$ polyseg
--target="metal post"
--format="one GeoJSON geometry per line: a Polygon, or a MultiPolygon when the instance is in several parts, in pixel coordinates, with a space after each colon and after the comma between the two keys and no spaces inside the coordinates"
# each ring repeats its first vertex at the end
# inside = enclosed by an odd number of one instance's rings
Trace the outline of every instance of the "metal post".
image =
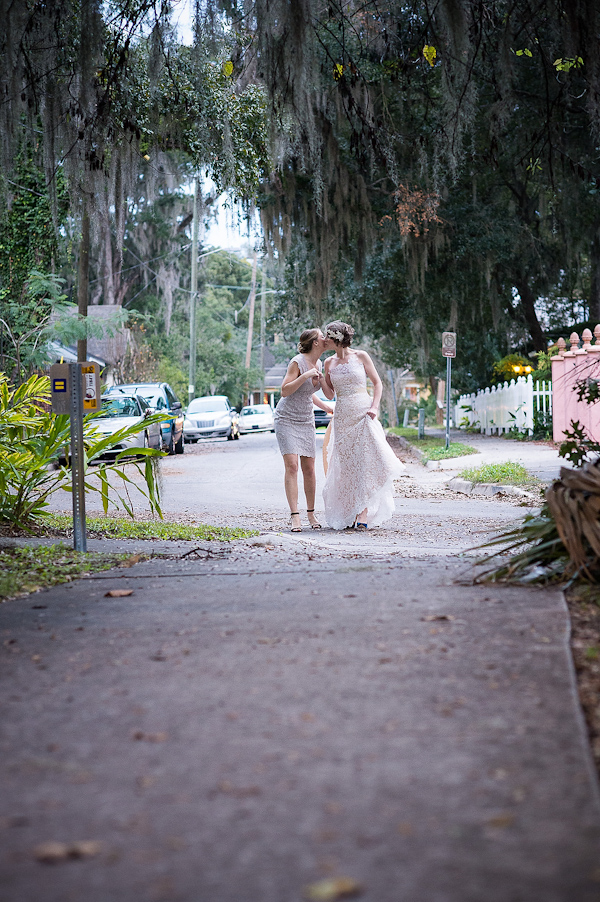
{"type": "Polygon", "coordinates": [[[199,179],[197,175],[194,182],[192,238],[191,265],[190,321],[189,377],[188,392],[188,404],[195,398],[196,360],[196,305],[198,285],[198,250],[199,228],[198,202],[199,188],[199,179]]]}
{"type": "Polygon", "coordinates": [[[418,439],[423,439],[425,436],[425,408],[419,408],[418,413],[418,439]]]}
{"type": "Polygon", "coordinates": [[[446,393],[446,426],[445,445],[446,451],[449,447],[450,439],[450,406],[451,384],[451,362],[452,358],[448,355],[447,360],[446,393]]]}
{"type": "Polygon", "coordinates": [[[409,423],[409,416],[410,412],[408,408],[407,407],[404,411],[403,422],[403,427],[408,427],[409,423]]]}
{"type": "Polygon", "coordinates": [[[71,391],[70,399],[71,458],[72,482],[73,525],[74,529],[74,550],[82,552],[87,552],[86,531],[84,468],[83,423],[83,395],[81,366],[72,362],[69,366],[70,386],[71,391]]]}

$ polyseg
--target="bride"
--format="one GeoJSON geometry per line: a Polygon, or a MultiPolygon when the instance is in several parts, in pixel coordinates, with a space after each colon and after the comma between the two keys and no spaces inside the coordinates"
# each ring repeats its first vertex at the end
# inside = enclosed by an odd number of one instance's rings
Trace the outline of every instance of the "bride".
{"type": "Polygon", "coordinates": [[[377,526],[392,517],[395,508],[393,499],[394,481],[405,468],[388,445],[381,425],[377,418],[382,391],[382,384],[370,356],[364,351],[350,349],[354,330],[346,323],[334,321],[325,328],[325,336],[337,353],[325,361],[323,390],[328,399],[337,398],[332,424],[332,433],[327,452],[327,474],[323,494],[327,522],[333,529],[354,528],[365,530],[369,526],[377,526]],[[367,393],[367,377],[371,380],[374,389],[373,398],[367,393]]]}

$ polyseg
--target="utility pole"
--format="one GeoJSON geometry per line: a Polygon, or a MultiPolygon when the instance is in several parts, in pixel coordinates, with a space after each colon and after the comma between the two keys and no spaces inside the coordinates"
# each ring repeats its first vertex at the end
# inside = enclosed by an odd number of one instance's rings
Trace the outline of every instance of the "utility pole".
{"type": "MultiPolygon", "coordinates": [[[[247,343],[245,362],[245,368],[249,370],[251,362],[251,354],[253,334],[256,288],[257,253],[255,249],[253,257],[252,278],[250,296],[250,302],[249,319],[247,343]]],[[[248,399],[250,400],[249,395],[249,383],[247,382],[248,399]]]]}
{"type": "MultiPolygon", "coordinates": [[[[87,203],[87,199],[84,194],[81,228],[81,238],[79,248],[77,294],[78,302],[78,317],[84,319],[84,323],[87,327],[89,286],[89,262],[90,240],[90,224],[87,203]]],[[[85,362],[87,358],[87,338],[77,339],[77,354],[78,362],[85,362]]]]}
{"type": "Polygon", "coordinates": [[[265,339],[266,325],[265,321],[266,307],[266,255],[264,255],[262,262],[261,295],[260,324],[260,351],[261,395],[261,403],[264,403],[265,383],[265,339]]]}
{"type": "Polygon", "coordinates": [[[193,206],[191,273],[190,314],[190,334],[189,367],[188,404],[195,398],[196,360],[196,304],[198,285],[198,255],[199,221],[198,199],[199,189],[199,177],[196,175],[194,183],[193,206]]]}

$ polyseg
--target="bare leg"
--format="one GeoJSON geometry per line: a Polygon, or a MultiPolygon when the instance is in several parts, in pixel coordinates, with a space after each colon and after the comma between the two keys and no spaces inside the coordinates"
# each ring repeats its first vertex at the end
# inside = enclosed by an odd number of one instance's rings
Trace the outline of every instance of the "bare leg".
{"type": "Polygon", "coordinates": [[[316,487],[315,458],[302,456],[300,459],[303,476],[304,490],[306,499],[309,523],[317,525],[318,523],[314,514],[316,487]]]}
{"type": "Polygon", "coordinates": [[[301,524],[298,512],[298,455],[292,454],[285,454],[283,457],[285,468],[284,484],[286,496],[292,515],[292,527],[299,527],[301,524]]]}

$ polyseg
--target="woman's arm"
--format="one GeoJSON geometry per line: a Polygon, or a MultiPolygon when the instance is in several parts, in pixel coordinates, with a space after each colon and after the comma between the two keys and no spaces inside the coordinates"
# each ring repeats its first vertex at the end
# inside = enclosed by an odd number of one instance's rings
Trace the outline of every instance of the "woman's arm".
{"type": "Polygon", "coordinates": [[[370,357],[365,351],[356,351],[365,369],[367,375],[373,385],[374,390],[373,397],[370,409],[367,411],[367,415],[373,419],[377,418],[382,392],[382,382],[370,357]]]}
{"type": "Polygon", "coordinates": [[[301,374],[297,362],[292,360],[289,365],[286,374],[282,383],[281,392],[281,397],[288,397],[293,393],[310,378],[318,377],[319,373],[318,368],[314,367],[301,374]]]}
{"type": "Polygon", "coordinates": [[[317,394],[313,394],[312,398],[313,404],[322,410],[329,414],[333,415],[334,409],[326,404],[319,398],[317,394]]]}
{"type": "Polygon", "coordinates": [[[325,362],[325,366],[324,375],[321,381],[321,388],[326,397],[331,401],[335,395],[335,391],[331,382],[329,373],[330,367],[330,362],[333,358],[329,357],[325,362]]]}

